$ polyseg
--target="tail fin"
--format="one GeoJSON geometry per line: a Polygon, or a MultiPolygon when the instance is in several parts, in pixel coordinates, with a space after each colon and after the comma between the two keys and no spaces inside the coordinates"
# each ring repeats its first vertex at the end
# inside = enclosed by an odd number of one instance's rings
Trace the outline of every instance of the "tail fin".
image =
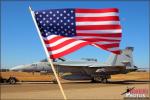
{"type": "Polygon", "coordinates": [[[133,58],[132,53],[134,48],[132,47],[127,47],[123,50],[122,50],[120,55],[112,54],[110,56],[107,62],[109,64],[113,66],[125,66],[129,68],[133,68],[134,66],[133,62],[133,58]]]}

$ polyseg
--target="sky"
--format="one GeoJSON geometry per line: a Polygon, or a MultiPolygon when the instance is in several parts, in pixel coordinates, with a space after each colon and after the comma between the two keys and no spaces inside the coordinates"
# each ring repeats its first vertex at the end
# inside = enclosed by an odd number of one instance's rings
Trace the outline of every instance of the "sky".
{"type": "MultiPolygon", "coordinates": [[[[147,0],[145,1],[140,0],[136,1],[137,0],[127,1],[129,0],[123,1],[115,0],[101,1],[91,0],[85,2],[84,0],[80,1],[79,0],[75,1],[68,1],[62,0],[64,1],[58,0],[60,1],[2,1],[1,4],[1,68],[9,68],[22,64],[28,64],[39,61],[40,60],[46,58],[46,56],[38,35],[37,31],[34,24],[30,13],[28,8],[30,4],[31,8],[32,6],[32,10],[37,10],[61,8],[109,8],[114,7],[119,9],[120,13],[120,17],[122,29],[123,30],[122,35],[123,33],[122,40],[120,46],[121,50],[128,46],[130,46],[134,47],[133,58],[134,56],[134,64],[139,67],[142,68],[148,68],[149,66],[149,20],[150,16],[149,12],[149,4],[147,0]]],[[[83,58],[94,58],[98,59],[99,62],[105,62],[110,54],[110,52],[91,46],[87,46],[79,50],[66,56],[65,57],[65,58],[73,60],[77,60],[83,58]]]]}

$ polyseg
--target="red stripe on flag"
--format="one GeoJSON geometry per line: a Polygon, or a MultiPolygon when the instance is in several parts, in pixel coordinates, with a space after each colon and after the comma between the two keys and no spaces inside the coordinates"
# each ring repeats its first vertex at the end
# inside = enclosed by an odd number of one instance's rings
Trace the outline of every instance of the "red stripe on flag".
{"type": "Polygon", "coordinates": [[[110,16],[106,17],[76,17],[76,21],[79,22],[93,21],[119,21],[119,17],[117,16],[110,16]]]}
{"type": "Polygon", "coordinates": [[[72,39],[71,40],[67,40],[63,42],[62,43],[52,47],[47,47],[48,51],[52,50],[56,50],[65,46],[77,40],[72,39]]]}
{"type": "Polygon", "coordinates": [[[105,44],[102,45],[94,43],[96,44],[96,45],[101,47],[104,48],[108,49],[109,48],[119,47],[119,43],[117,43],[105,44]]]}
{"type": "Polygon", "coordinates": [[[77,33],[77,36],[93,36],[106,37],[121,37],[123,35],[121,33],[117,33],[109,34],[110,33],[106,34],[101,34],[89,33],[88,34],[82,33],[77,33]]]}
{"type": "Polygon", "coordinates": [[[98,39],[93,38],[89,39],[83,39],[81,40],[92,42],[99,42],[101,41],[106,42],[120,42],[122,40],[116,40],[110,39],[112,40],[108,39],[98,39]]]}
{"type": "Polygon", "coordinates": [[[113,52],[115,54],[121,54],[121,50],[118,50],[114,51],[110,51],[113,52]]]}
{"type": "Polygon", "coordinates": [[[106,9],[75,9],[75,12],[78,13],[101,13],[114,12],[118,12],[118,9],[116,8],[108,8],[106,9]]]}
{"type": "Polygon", "coordinates": [[[45,44],[49,44],[57,41],[58,40],[64,38],[62,36],[59,36],[55,37],[49,40],[47,39],[48,40],[44,40],[45,44]]]}
{"type": "MultiPolygon", "coordinates": [[[[105,50],[110,51],[109,49],[110,48],[107,48],[104,46],[99,45],[95,44],[97,46],[105,50]]],[[[121,52],[121,50],[115,50],[110,52],[112,52],[112,53],[116,54],[120,54],[121,52]]]]}
{"type": "Polygon", "coordinates": [[[76,30],[108,30],[121,29],[121,26],[119,25],[85,25],[83,26],[76,26],[76,30]]]}
{"type": "MultiPolygon", "coordinates": [[[[88,42],[85,42],[81,43],[71,48],[64,51],[60,53],[50,55],[51,58],[58,58],[66,55],[79,49],[87,45],[89,45],[89,43],[88,42]]],[[[50,51],[51,51],[51,50],[50,49],[50,51]]]]}

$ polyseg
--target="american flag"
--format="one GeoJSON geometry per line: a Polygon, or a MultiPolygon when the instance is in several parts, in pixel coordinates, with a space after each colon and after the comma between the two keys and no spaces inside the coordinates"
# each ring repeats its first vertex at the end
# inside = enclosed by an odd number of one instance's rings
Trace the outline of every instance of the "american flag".
{"type": "Polygon", "coordinates": [[[121,39],[122,31],[119,19],[118,13],[118,9],[116,8],[108,8],[106,9],[52,9],[48,10],[34,11],[36,21],[39,28],[44,41],[51,58],[58,58],[64,56],[73,52],[87,45],[92,45],[98,47],[116,54],[120,54],[119,46],[121,39]]]}

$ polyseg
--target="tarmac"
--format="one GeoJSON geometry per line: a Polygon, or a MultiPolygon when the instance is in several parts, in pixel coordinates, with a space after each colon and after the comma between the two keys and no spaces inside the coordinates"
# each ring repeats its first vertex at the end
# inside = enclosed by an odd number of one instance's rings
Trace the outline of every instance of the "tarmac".
{"type": "MultiPolygon", "coordinates": [[[[67,82],[62,84],[63,87],[66,95],[67,97],[67,99],[92,99],[90,100],[96,99],[100,100],[105,99],[122,99],[126,96],[121,94],[126,91],[127,87],[134,87],[137,89],[149,89],[149,85],[150,85],[148,81],[112,81],[106,84],[98,83],[91,83],[87,81],[84,81],[80,82],[67,82]]],[[[59,99],[63,99],[63,97],[61,93],[57,84],[53,84],[49,82],[37,82],[39,83],[33,82],[25,82],[23,83],[18,83],[15,85],[9,85],[5,84],[1,85],[1,100],[41,100],[45,100],[52,99],[50,100],[59,99]]]]}
{"type": "MultiPolygon", "coordinates": [[[[61,81],[63,88],[68,100],[76,100],[80,99],[85,100],[95,100],[93,99],[100,100],[117,100],[124,99],[125,95],[120,95],[125,92],[126,92],[127,88],[141,89],[145,89],[148,90],[148,94],[144,94],[147,96],[145,97],[149,97],[150,89],[150,81],[149,72],[134,72],[127,74],[113,75],[112,77],[107,84],[99,83],[92,83],[89,81],[71,81],[61,80],[61,81]]],[[[52,100],[57,99],[61,100],[64,98],[63,97],[58,86],[58,84],[54,84],[51,82],[20,82],[14,85],[4,84],[0,84],[1,88],[1,98],[0,100],[52,100]]]]}

